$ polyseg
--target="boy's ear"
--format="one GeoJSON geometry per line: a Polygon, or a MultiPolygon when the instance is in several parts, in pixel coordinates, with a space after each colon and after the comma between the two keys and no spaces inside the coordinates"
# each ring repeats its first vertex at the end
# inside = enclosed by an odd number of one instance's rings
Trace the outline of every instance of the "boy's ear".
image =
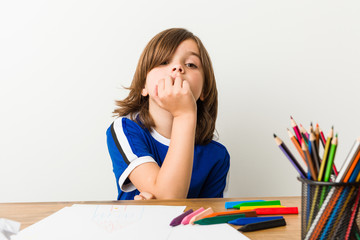
{"type": "Polygon", "coordinates": [[[141,94],[142,96],[146,97],[148,94],[148,92],[146,88],[143,88],[141,94]]]}
{"type": "Polygon", "coordinates": [[[199,99],[202,101],[204,101],[204,96],[203,92],[202,92],[199,99]]]}

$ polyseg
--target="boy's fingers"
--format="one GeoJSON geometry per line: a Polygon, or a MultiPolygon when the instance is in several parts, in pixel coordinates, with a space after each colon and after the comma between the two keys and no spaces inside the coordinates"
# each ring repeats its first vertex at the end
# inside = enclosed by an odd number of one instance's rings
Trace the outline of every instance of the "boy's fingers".
{"type": "Polygon", "coordinates": [[[143,197],[145,200],[154,199],[155,199],[155,196],[153,194],[146,192],[141,192],[139,195],[143,197]]]}
{"type": "Polygon", "coordinates": [[[167,76],[165,79],[165,89],[170,89],[173,85],[173,81],[174,81],[171,76],[167,76]]]}
{"type": "Polygon", "coordinates": [[[143,196],[139,195],[135,195],[134,198],[134,200],[145,200],[145,198],[143,196]]]}
{"type": "Polygon", "coordinates": [[[180,77],[176,77],[174,81],[174,87],[177,88],[181,88],[182,86],[183,81],[180,77]]]}

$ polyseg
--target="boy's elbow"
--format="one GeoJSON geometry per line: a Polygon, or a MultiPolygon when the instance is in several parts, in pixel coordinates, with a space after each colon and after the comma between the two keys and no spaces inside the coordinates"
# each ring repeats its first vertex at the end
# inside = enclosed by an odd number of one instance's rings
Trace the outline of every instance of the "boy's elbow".
{"type": "Polygon", "coordinates": [[[168,191],[164,191],[166,192],[162,192],[155,195],[156,197],[156,199],[166,200],[181,199],[186,199],[187,197],[187,193],[174,192],[168,191]]]}

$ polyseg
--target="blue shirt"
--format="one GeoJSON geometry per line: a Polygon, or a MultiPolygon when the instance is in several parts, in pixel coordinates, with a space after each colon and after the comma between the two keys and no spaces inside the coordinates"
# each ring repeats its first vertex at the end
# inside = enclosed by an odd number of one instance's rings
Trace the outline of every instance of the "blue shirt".
{"type": "MultiPolygon", "coordinates": [[[[128,178],[129,175],[134,168],[146,162],[155,162],[161,167],[169,147],[170,140],[162,136],[154,130],[150,132],[133,121],[126,117],[118,117],[107,130],[107,143],[109,152],[112,162],[118,190],[118,200],[132,200],[139,192],[128,178]]],[[[187,197],[190,198],[216,198],[223,197],[223,193],[225,186],[230,163],[230,157],[228,152],[225,147],[216,141],[212,140],[208,145],[195,145],[194,150],[193,168],[192,172],[191,181],[187,197]]]]}

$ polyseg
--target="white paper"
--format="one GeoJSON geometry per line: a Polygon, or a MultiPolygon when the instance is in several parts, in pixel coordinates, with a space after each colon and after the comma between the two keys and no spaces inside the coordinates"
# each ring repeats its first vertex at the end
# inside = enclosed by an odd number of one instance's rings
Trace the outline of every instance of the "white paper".
{"type": "Polygon", "coordinates": [[[230,240],[248,240],[250,239],[229,225],[225,223],[224,224],[202,225],[185,225],[174,227],[172,231],[171,231],[167,240],[175,240],[206,239],[221,240],[219,239],[230,240]]]}
{"type": "Polygon", "coordinates": [[[19,232],[20,228],[20,223],[15,221],[3,218],[0,218],[0,240],[6,240],[10,239],[10,236],[19,232]]]}
{"type": "Polygon", "coordinates": [[[78,204],[71,207],[66,207],[46,218],[32,225],[21,231],[18,235],[11,238],[13,240],[76,240],[80,239],[93,240],[117,240],[121,239],[134,240],[154,239],[159,240],[193,239],[197,238],[202,239],[217,239],[226,236],[226,239],[248,239],[242,234],[226,224],[213,225],[205,226],[193,225],[172,227],[169,225],[172,219],[183,213],[185,206],[162,206],[156,205],[152,206],[146,205],[94,205],[78,204]]]}

